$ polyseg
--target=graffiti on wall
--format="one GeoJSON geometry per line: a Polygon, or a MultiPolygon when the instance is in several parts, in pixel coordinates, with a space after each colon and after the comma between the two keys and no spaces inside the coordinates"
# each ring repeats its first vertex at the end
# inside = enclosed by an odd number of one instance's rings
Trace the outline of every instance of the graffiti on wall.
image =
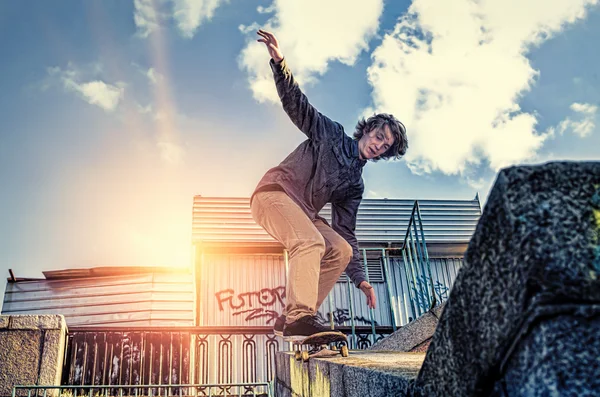
{"type": "MultiPolygon", "coordinates": [[[[331,316],[333,316],[333,320],[334,324],[338,325],[342,325],[346,322],[350,322],[351,318],[350,316],[349,309],[336,308],[333,312],[329,312],[324,316],[320,313],[316,313],[322,323],[330,323],[331,316]]],[[[355,316],[353,321],[357,322],[370,325],[371,321],[361,316],[355,316]]],[[[375,320],[373,325],[377,326],[379,325],[375,320]]]]}
{"type": "Polygon", "coordinates": [[[227,289],[216,292],[215,295],[219,306],[219,310],[222,311],[227,307],[233,311],[232,315],[245,315],[245,321],[249,321],[261,318],[265,318],[268,324],[278,317],[278,313],[271,308],[277,303],[284,305],[283,300],[285,297],[285,285],[273,288],[264,288],[257,291],[245,292],[236,294],[233,289],[227,289]]]}
{"type": "MultiPolygon", "coordinates": [[[[245,292],[236,294],[235,290],[231,289],[222,290],[215,293],[220,312],[226,309],[232,310],[232,316],[243,315],[245,321],[249,321],[257,319],[265,319],[267,324],[272,323],[280,314],[272,308],[278,303],[284,306],[285,290],[285,286],[280,286],[275,288],[264,288],[257,291],[245,292]]],[[[326,324],[330,323],[330,319],[333,315],[333,320],[336,325],[341,325],[351,320],[350,316],[349,309],[336,308],[331,312],[329,312],[324,315],[318,311],[317,316],[322,323],[326,324]]],[[[370,320],[359,316],[355,316],[354,321],[365,324],[371,324],[370,320]]],[[[376,321],[374,325],[378,325],[376,321]]]]}

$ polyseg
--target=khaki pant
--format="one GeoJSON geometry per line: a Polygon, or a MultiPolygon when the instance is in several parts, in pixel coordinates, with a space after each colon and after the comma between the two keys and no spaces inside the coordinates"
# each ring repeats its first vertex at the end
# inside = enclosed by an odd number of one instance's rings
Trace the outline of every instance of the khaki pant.
{"type": "Polygon", "coordinates": [[[252,201],[251,209],[254,220],[289,251],[289,265],[286,289],[286,303],[283,314],[287,316],[286,323],[290,323],[307,314],[314,315],[329,293],[342,273],[346,268],[352,256],[352,249],[349,243],[336,232],[319,219],[312,221],[296,203],[283,191],[264,191],[256,194],[252,201]]]}

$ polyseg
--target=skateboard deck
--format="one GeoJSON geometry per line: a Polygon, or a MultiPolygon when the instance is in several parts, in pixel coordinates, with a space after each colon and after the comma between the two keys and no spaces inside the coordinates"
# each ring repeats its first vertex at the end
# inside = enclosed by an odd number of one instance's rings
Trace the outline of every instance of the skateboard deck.
{"type": "Polygon", "coordinates": [[[342,332],[328,331],[314,334],[304,339],[299,342],[300,348],[295,351],[295,359],[298,360],[307,361],[312,357],[331,357],[340,354],[344,357],[348,357],[348,343],[347,338],[342,332]],[[342,344],[339,350],[337,346],[330,347],[328,346],[332,343],[342,344]],[[302,346],[309,346],[310,350],[300,350],[302,346]]]}

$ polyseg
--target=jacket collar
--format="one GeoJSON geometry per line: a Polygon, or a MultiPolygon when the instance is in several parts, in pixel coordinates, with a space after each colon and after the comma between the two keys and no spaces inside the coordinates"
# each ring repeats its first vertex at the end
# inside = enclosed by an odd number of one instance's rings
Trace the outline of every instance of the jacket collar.
{"type": "Polygon", "coordinates": [[[352,157],[357,159],[358,163],[363,167],[367,162],[367,160],[360,159],[358,145],[358,140],[354,139],[352,141],[351,147],[351,151],[352,157]]]}

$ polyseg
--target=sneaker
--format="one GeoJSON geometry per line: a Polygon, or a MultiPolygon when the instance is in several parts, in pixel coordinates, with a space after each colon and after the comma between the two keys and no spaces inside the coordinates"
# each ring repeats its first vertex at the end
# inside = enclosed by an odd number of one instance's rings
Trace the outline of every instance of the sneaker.
{"type": "Polygon", "coordinates": [[[302,340],[307,337],[316,333],[332,331],[329,327],[324,326],[317,318],[316,316],[307,315],[300,318],[291,324],[287,324],[284,328],[283,335],[284,339],[293,341],[297,341],[302,340]]]}
{"type": "Polygon", "coordinates": [[[286,319],[286,318],[282,313],[276,320],[273,327],[274,333],[277,337],[278,336],[282,337],[286,319]]]}

